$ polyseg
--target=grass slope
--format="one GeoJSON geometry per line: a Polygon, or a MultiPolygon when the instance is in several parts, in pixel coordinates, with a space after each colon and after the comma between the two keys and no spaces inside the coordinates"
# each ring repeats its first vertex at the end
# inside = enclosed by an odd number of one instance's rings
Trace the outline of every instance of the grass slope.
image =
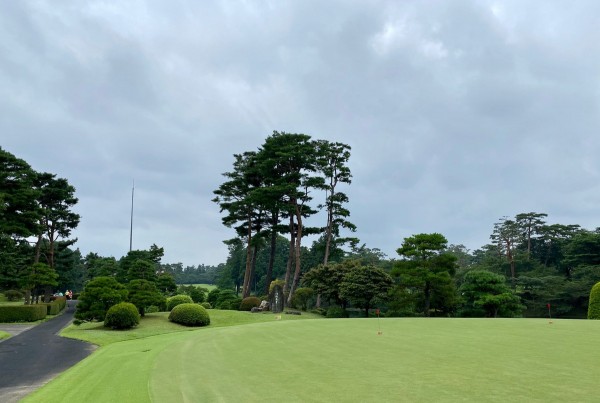
{"type": "Polygon", "coordinates": [[[243,401],[334,402],[378,401],[540,401],[597,401],[597,366],[600,356],[597,346],[600,341],[600,321],[580,321],[558,320],[551,324],[541,319],[381,319],[382,335],[377,335],[378,323],[376,319],[349,319],[290,321],[283,315],[283,320],[249,324],[245,326],[213,327],[187,332],[171,333],[108,345],[25,400],[29,402],[47,401],[126,402],[243,401]]]}

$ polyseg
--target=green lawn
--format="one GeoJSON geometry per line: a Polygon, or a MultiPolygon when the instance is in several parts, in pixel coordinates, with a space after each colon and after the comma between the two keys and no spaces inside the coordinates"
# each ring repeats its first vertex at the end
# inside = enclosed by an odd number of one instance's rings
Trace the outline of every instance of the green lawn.
{"type": "Polygon", "coordinates": [[[187,285],[185,286],[192,285],[198,287],[206,288],[209,292],[210,291],[214,289],[218,287],[216,285],[208,284],[180,284],[183,285],[187,285]]]}
{"type": "Polygon", "coordinates": [[[0,340],[2,340],[10,337],[11,336],[10,334],[6,332],[0,331],[0,340]]]}
{"type": "Polygon", "coordinates": [[[281,315],[281,320],[276,320],[274,315],[246,315],[244,326],[229,326],[237,321],[237,312],[210,310],[213,326],[196,330],[161,334],[107,345],[26,399],[25,402],[66,401],[105,402],[184,402],[188,401],[257,402],[281,401],[294,402],[477,401],[597,402],[598,366],[600,359],[600,321],[555,320],[551,325],[544,319],[429,319],[421,318],[367,319],[299,320],[291,315],[281,315]],[[219,325],[221,312],[225,321],[219,325]],[[378,336],[379,322],[382,334],[378,336]]]}

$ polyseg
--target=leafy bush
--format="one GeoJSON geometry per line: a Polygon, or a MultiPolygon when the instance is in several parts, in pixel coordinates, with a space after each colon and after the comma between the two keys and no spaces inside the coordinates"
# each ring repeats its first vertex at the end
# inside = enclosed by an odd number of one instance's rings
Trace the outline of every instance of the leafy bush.
{"type": "Polygon", "coordinates": [[[160,312],[160,310],[158,306],[152,305],[147,307],[146,306],[145,313],[153,313],[160,312]]]}
{"type": "Polygon", "coordinates": [[[250,297],[244,298],[241,302],[239,306],[239,310],[242,311],[250,311],[253,307],[257,307],[260,305],[261,301],[258,297],[252,296],[250,297]]]}
{"type": "Polygon", "coordinates": [[[205,301],[206,299],[206,295],[207,289],[200,287],[193,287],[190,291],[189,295],[195,303],[201,303],[205,301]]]}
{"type": "Polygon", "coordinates": [[[138,311],[143,318],[145,314],[146,307],[153,305],[158,306],[164,303],[165,298],[159,291],[154,283],[146,280],[138,279],[129,282],[128,287],[129,292],[128,297],[128,301],[134,304],[138,309],[138,311]]]}
{"type": "Polygon", "coordinates": [[[588,319],[593,319],[600,320],[600,282],[597,282],[592,288],[589,299],[588,312],[588,319]]]}
{"type": "Polygon", "coordinates": [[[7,300],[12,302],[21,300],[23,297],[23,293],[19,292],[21,291],[13,290],[8,290],[4,292],[4,294],[7,300]]]}
{"type": "Polygon", "coordinates": [[[178,305],[186,303],[193,303],[193,302],[192,298],[188,295],[183,294],[179,294],[172,297],[167,298],[167,310],[170,311],[178,305]]]}
{"type": "Polygon", "coordinates": [[[125,286],[116,281],[113,277],[97,277],[87,283],[85,287],[84,292],[80,295],[79,300],[75,314],[75,319],[86,320],[94,320],[103,321],[107,312],[110,307],[126,300],[128,292],[125,286]]]}
{"type": "Polygon", "coordinates": [[[137,308],[134,304],[127,302],[122,302],[111,307],[108,311],[105,317],[104,324],[105,327],[109,327],[113,329],[129,329],[139,324],[140,316],[137,308]]]}
{"type": "Polygon", "coordinates": [[[342,308],[341,307],[337,307],[333,306],[335,307],[330,307],[327,311],[326,317],[329,318],[348,318],[349,316],[348,312],[342,308]]]}
{"type": "Polygon", "coordinates": [[[316,308],[309,311],[312,313],[318,314],[324,316],[326,316],[327,312],[325,309],[321,308],[316,308]]]}
{"type": "Polygon", "coordinates": [[[208,312],[200,305],[192,303],[184,303],[178,305],[172,309],[169,315],[169,321],[187,326],[206,326],[210,324],[210,318],[208,312]]]}
{"type": "Polygon", "coordinates": [[[30,322],[40,320],[45,318],[47,314],[47,308],[45,304],[37,304],[35,305],[22,305],[14,306],[8,305],[4,306],[0,306],[0,322],[30,322]]]}
{"type": "Polygon", "coordinates": [[[309,303],[313,297],[314,293],[312,289],[307,287],[303,287],[297,289],[294,294],[291,303],[292,307],[306,311],[308,308],[309,303]]]}
{"type": "Polygon", "coordinates": [[[208,302],[212,305],[210,306],[216,306],[217,304],[217,300],[219,296],[221,291],[219,288],[215,288],[209,292],[207,297],[206,300],[208,302]]]}
{"type": "Polygon", "coordinates": [[[52,302],[40,304],[41,305],[45,305],[47,308],[47,314],[50,315],[56,315],[61,312],[60,305],[57,301],[52,301],[52,302]]]}
{"type": "Polygon", "coordinates": [[[206,309],[212,309],[212,307],[210,303],[208,302],[202,302],[200,305],[206,309]]]}

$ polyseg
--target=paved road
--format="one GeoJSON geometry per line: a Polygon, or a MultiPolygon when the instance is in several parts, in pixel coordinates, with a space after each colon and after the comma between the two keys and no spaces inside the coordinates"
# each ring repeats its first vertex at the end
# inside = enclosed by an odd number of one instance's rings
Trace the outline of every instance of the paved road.
{"type": "Polygon", "coordinates": [[[61,373],[86,357],[94,351],[95,346],[85,342],[64,338],[58,336],[59,331],[72,321],[75,308],[73,302],[69,301],[72,305],[67,308],[64,313],[48,321],[20,333],[0,343],[0,401],[4,403],[13,403],[34,391],[61,373]]]}

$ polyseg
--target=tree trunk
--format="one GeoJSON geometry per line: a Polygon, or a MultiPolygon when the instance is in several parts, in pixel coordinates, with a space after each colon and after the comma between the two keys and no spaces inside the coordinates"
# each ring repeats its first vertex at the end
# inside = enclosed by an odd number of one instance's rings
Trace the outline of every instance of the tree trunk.
{"type": "Polygon", "coordinates": [[[246,255],[246,264],[242,294],[242,298],[248,297],[250,293],[250,288],[249,288],[252,266],[252,244],[251,246],[252,240],[252,222],[250,217],[247,224],[248,226],[248,231],[247,235],[248,239],[246,255]]]}
{"type": "Polygon", "coordinates": [[[252,261],[252,265],[249,282],[249,289],[253,288],[252,287],[252,283],[255,279],[256,267],[256,263],[258,251],[259,248],[257,246],[253,247],[252,261]]]}
{"type": "Polygon", "coordinates": [[[295,269],[294,278],[292,283],[290,289],[287,301],[289,306],[290,303],[291,305],[291,301],[298,283],[301,269],[301,264],[300,255],[302,232],[302,220],[300,208],[296,204],[296,216],[298,228],[296,236],[295,249],[295,269]]]}
{"type": "Polygon", "coordinates": [[[268,266],[266,276],[266,281],[264,294],[267,295],[269,294],[270,284],[272,280],[272,274],[274,263],[276,249],[277,239],[277,233],[275,229],[277,223],[278,213],[273,211],[272,216],[272,220],[271,224],[272,228],[271,237],[270,253],[268,266]]]}
{"type": "Polygon", "coordinates": [[[429,283],[426,283],[424,291],[425,301],[425,307],[424,305],[425,315],[426,317],[430,317],[430,287],[429,283]]]}
{"type": "Polygon", "coordinates": [[[291,268],[294,261],[294,257],[295,247],[294,249],[295,242],[294,219],[293,215],[290,215],[290,243],[288,259],[286,267],[285,282],[284,281],[283,292],[284,294],[288,291],[290,286],[291,268]]]}

